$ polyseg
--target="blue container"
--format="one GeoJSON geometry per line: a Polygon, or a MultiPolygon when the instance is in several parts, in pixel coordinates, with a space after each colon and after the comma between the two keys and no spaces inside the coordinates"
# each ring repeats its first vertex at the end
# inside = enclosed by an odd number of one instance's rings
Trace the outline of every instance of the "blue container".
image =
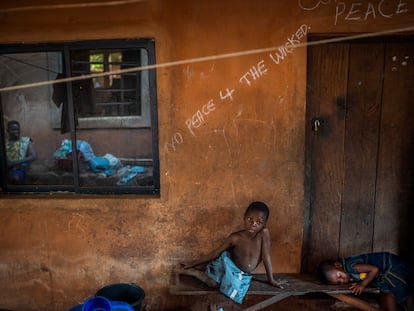
{"type": "Polygon", "coordinates": [[[141,304],[145,296],[144,290],[135,284],[120,283],[118,284],[114,284],[108,285],[100,289],[96,292],[96,296],[104,297],[111,301],[125,302],[129,304],[135,311],[141,311],[141,304]]]}
{"type": "Polygon", "coordinates": [[[72,308],[68,311],[134,311],[134,309],[128,303],[119,301],[109,301],[107,298],[98,296],[97,297],[89,298],[85,303],[72,308]]]}
{"type": "Polygon", "coordinates": [[[107,298],[103,297],[94,297],[89,299],[83,304],[82,311],[112,311],[111,303],[107,298]]]}

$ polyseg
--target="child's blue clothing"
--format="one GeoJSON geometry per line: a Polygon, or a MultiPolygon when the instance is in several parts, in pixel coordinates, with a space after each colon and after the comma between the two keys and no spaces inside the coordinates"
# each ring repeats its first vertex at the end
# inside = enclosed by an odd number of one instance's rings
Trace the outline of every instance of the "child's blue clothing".
{"type": "Polygon", "coordinates": [[[207,265],[206,274],[220,285],[220,291],[225,295],[235,301],[241,304],[249,288],[252,277],[251,274],[243,271],[238,268],[231,259],[228,252],[225,251],[215,260],[207,265]]]}
{"type": "Polygon", "coordinates": [[[351,278],[357,281],[361,281],[359,274],[354,268],[354,264],[367,264],[379,267],[379,272],[375,279],[370,283],[382,292],[392,294],[399,303],[403,303],[414,290],[414,274],[412,268],[398,256],[387,252],[378,252],[374,253],[362,254],[344,258],[339,258],[339,261],[342,265],[345,271],[350,274],[351,278]]]}

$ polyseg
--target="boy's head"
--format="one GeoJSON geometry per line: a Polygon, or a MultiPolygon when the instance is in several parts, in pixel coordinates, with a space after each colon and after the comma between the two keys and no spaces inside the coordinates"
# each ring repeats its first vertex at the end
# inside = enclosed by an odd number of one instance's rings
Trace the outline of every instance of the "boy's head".
{"type": "Polygon", "coordinates": [[[262,212],[266,221],[268,220],[269,214],[269,210],[268,206],[264,203],[263,202],[255,201],[256,202],[252,202],[247,208],[245,212],[245,216],[250,212],[255,211],[262,212]]]}
{"type": "Polygon", "coordinates": [[[345,284],[349,283],[350,279],[350,278],[349,274],[345,272],[340,262],[336,261],[329,260],[325,260],[320,263],[318,267],[318,274],[322,281],[327,284],[345,284]]]}
{"type": "Polygon", "coordinates": [[[262,230],[265,226],[268,219],[269,213],[269,209],[264,203],[260,202],[252,202],[248,207],[244,215],[245,228],[248,232],[256,234],[262,230]]]}

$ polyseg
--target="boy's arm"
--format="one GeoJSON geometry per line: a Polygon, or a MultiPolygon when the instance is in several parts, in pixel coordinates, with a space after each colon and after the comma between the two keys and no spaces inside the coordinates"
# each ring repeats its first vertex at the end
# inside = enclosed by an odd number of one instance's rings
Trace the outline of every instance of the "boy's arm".
{"type": "Polygon", "coordinates": [[[275,280],[274,279],[272,269],[272,265],[270,255],[270,234],[268,229],[267,228],[263,228],[262,233],[262,243],[261,254],[262,260],[264,264],[268,280],[269,283],[274,286],[281,288],[283,288],[282,283],[275,280]]]}
{"type": "Polygon", "coordinates": [[[209,253],[204,256],[200,259],[186,264],[183,264],[184,269],[187,269],[195,267],[199,265],[207,263],[212,261],[218,257],[219,257],[221,253],[230,248],[233,244],[234,235],[232,234],[218,247],[213,250],[209,253]]]}
{"type": "Polygon", "coordinates": [[[354,294],[358,295],[362,293],[362,292],[375,278],[378,275],[379,269],[377,266],[366,264],[355,264],[354,267],[355,270],[360,273],[367,273],[366,278],[359,283],[355,283],[350,286],[350,288],[354,294]]]}

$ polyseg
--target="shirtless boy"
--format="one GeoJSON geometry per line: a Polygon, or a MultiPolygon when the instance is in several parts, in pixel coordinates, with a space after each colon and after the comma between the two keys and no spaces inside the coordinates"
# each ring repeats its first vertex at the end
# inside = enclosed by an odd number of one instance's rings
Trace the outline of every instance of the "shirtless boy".
{"type": "Polygon", "coordinates": [[[194,276],[202,281],[211,287],[219,287],[221,292],[228,297],[239,303],[241,303],[248,290],[252,276],[251,272],[255,270],[259,264],[263,261],[269,283],[274,286],[282,288],[282,283],[275,280],[273,276],[270,254],[270,236],[269,231],[266,227],[266,223],[269,215],[269,210],[266,204],[259,202],[253,202],[248,207],[244,215],[244,229],[233,233],[218,247],[198,260],[178,267],[178,273],[194,276]],[[206,270],[204,271],[196,269],[195,267],[208,263],[206,270]]]}

